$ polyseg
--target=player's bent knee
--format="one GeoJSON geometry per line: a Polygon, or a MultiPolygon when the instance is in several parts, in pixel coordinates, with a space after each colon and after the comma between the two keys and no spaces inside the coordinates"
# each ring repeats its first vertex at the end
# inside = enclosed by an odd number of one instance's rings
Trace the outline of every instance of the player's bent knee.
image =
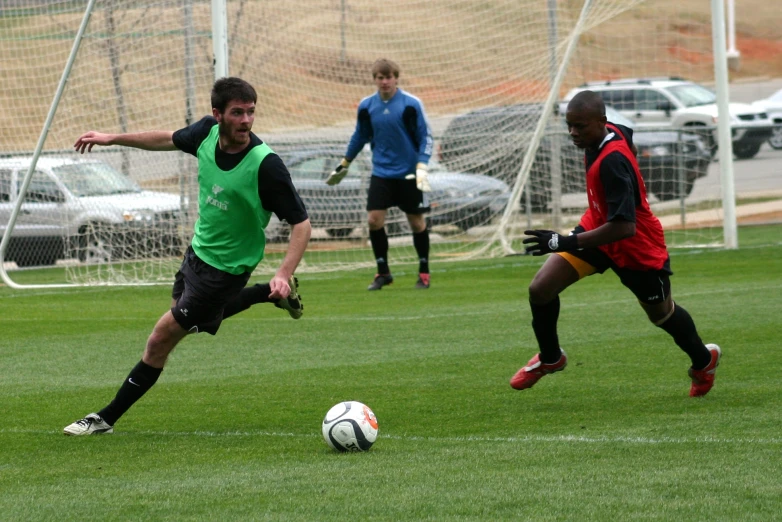
{"type": "Polygon", "coordinates": [[[369,211],[367,220],[370,230],[378,230],[384,227],[385,223],[385,211],[369,211]]]}
{"type": "Polygon", "coordinates": [[[162,367],[180,339],[164,333],[154,331],[148,339],[143,358],[144,362],[156,367],[162,367]]]}
{"type": "Polygon", "coordinates": [[[187,333],[177,322],[170,311],[161,318],[155,326],[147,341],[145,353],[156,359],[161,358],[164,360],[177,344],[187,333]]]}
{"type": "Polygon", "coordinates": [[[426,230],[427,226],[426,220],[423,214],[407,214],[407,218],[411,228],[414,233],[420,233],[426,230]]]}
{"type": "Polygon", "coordinates": [[[649,319],[654,325],[659,327],[669,319],[674,314],[674,304],[664,302],[652,306],[646,305],[642,305],[649,319]]]}
{"type": "Polygon", "coordinates": [[[568,262],[557,256],[551,256],[541,268],[534,277],[528,288],[530,302],[537,304],[545,304],[552,301],[566,288],[579,280],[579,275],[568,262]]]}
{"type": "Polygon", "coordinates": [[[545,304],[555,299],[558,294],[558,291],[550,285],[546,284],[545,280],[537,278],[533,280],[528,289],[530,302],[537,304],[545,304]]]}

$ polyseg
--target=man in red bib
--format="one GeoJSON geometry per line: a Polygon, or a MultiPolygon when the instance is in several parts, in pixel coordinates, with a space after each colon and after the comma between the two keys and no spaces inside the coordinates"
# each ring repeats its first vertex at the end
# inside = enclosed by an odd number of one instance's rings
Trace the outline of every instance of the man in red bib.
{"type": "Polygon", "coordinates": [[[648,206],[645,186],[636,159],[637,151],[632,141],[632,129],[606,121],[604,101],[593,91],[583,91],[574,97],[567,107],[566,117],[569,133],[574,144],[585,151],[586,183],[589,206],[575,230],[567,237],[550,230],[532,230],[524,232],[531,237],[524,240],[527,253],[538,255],[553,253],[538,271],[528,289],[533,320],[532,325],[541,351],[513,376],[510,383],[513,388],[521,390],[530,388],[544,375],[563,370],[567,363],[567,355],[560,349],[557,331],[561,292],[584,277],[611,269],[618,275],[622,283],[633,292],[652,323],[667,332],[693,362],[688,372],[691,379],[690,397],[704,396],[712,387],[722,350],[715,344],[704,345],[688,312],[672,300],[670,290],[670,262],[661,225],[648,206]]]}

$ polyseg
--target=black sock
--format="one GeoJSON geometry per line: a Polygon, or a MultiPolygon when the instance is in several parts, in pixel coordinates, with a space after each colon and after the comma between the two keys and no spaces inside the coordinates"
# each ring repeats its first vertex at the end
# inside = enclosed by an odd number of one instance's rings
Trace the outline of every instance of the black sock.
{"type": "Polygon", "coordinates": [[[552,301],[545,304],[537,304],[530,302],[533,320],[532,321],[532,327],[539,345],[541,362],[548,364],[556,363],[560,358],[562,353],[559,344],[557,332],[557,325],[560,308],[560,300],[558,296],[552,301]]]}
{"type": "Polygon", "coordinates": [[[413,233],[413,243],[419,258],[419,273],[429,274],[429,269],[428,260],[430,244],[428,228],[421,232],[413,233]]]}
{"type": "Polygon", "coordinates": [[[693,368],[698,369],[705,368],[711,361],[711,354],[702,341],[698,334],[693,320],[688,312],[682,307],[674,303],[674,310],[672,315],[663,323],[658,326],[672,336],[675,342],[691,359],[693,368]]]}
{"type": "Polygon", "coordinates": [[[113,426],[120,417],[153,386],[158,379],[162,371],[162,368],[158,369],[148,365],[142,361],[140,361],[131,371],[127,378],[123,383],[111,403],[97,413],[104,421],[113,426]]]}
{"type": "Polygon", "coordinates": [[[232,301],[228,302],[223,311],[223,319],[227,318],[243,311],[255,304],[276,301],[269,298],[271,291],[269,282],[262,284],[257,284],[243,289],[232,301]]]}
{"type": "Polygon", "coordinates": [[[378,274],[390,274],[387,257],[388,251],[388,238],[385,229],[382,228],[377,230],[370,230],[370,240],[375,257],[378,269],[378,274]]]}

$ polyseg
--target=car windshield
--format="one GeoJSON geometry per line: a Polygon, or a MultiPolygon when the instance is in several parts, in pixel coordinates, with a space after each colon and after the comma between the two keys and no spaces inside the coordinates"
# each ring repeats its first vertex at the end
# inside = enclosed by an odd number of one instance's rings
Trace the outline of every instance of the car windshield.
{"type": "Polygon", "coordinates": [[[691,107],[716,103],[716,96],[713,92],[702,86],[697,84],[683,84],[667,87],[665,90],[671,94],[681,102],[686,107],[691,107]]]}
{"type": "Polygon", "coordinates": [[[782,102],[782,90],[779,90],[768,99],[771,101],[778,102],[782,102]]]}
{"type": "Polygon", "coordinates": [[[114,169],[109,164],[95,162],[93,163],[78,163],[62,165],[52,168],[55,174],[76,197],[97,196],[128,193],[137,193],[142,190],[135,182],[114,169]]]}

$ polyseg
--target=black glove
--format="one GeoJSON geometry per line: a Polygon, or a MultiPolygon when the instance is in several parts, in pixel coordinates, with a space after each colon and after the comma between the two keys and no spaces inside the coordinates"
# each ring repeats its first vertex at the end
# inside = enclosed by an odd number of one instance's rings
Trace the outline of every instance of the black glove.
{"type": "Polygon", "coordinates": [[[526,230],[525,235],[532,236],[523,240],[523,244],[529,244],[530,246],[526,247],[525,252],[533,255],[538,256],[553,252],[562,252],[578,249],[578,241],[576,235],[563,236],[554,231],[548,230],[526,230]]]}

